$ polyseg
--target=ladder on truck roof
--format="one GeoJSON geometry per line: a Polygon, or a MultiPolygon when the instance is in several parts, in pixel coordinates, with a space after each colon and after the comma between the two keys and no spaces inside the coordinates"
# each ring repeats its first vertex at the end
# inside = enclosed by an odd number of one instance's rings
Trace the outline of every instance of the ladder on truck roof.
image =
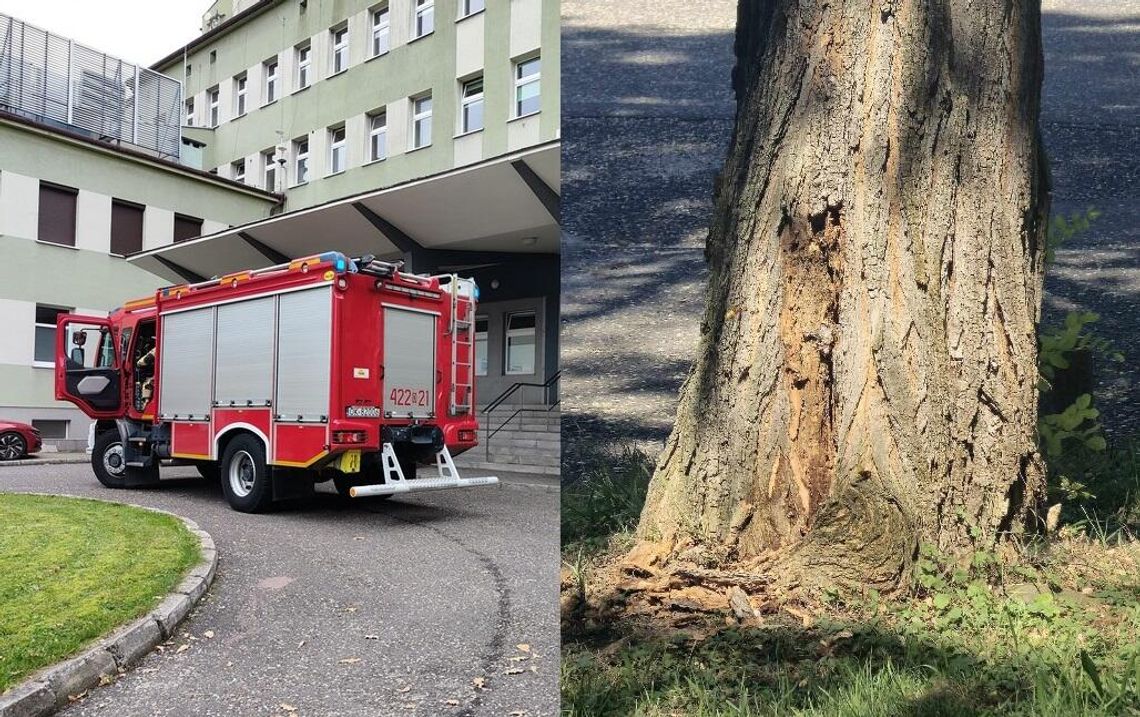
{"type": "Polygon", "coordinates": [[[450,329],[452,349],[451,376],[450,415],[455,416],[469,414],[474,410],[472,405],[474,374],[474,335],[475,329],[474,296],[464,296],[460,288],[461,279],[456,275],[451,275],[451,313],[450,329]]]}

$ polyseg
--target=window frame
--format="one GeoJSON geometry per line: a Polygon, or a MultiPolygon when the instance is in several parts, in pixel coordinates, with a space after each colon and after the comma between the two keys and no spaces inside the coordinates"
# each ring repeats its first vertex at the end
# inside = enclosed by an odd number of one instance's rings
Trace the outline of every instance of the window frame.
{"type": "Polygon", "coordinates": [[[293,159],[293,182],[291,186],[295,187],[304,185],[309,182],[309,169],[308,162],[310,155],[310,144],[308,136],[294,139],[292,143],[293,159]],[[304,146],[304,152],[300,151],[302,143],[304,146]],[[303,167],[304,171],[302,180],[302,172],[299,170],[303,167]]]}
{"type": "Polygon", "coordinates": [[[345,24],[340,26],[330,29],[331,41],[331,52],[330,77],[348,71],[350,64],[350,47],[349,43],[350,37],[348,25],[345,24]],[[337,65],[343,51],[343,66],[338,69],[337,65]],[[338,43],[337,39],[338,35],[343,35],[343,42],[338,43]]]}
{"type": "Polygon", "coordinates": [[[435,25],[435,0],[413,0],[412,7],[413,11],[412,30],[412,36],[410,41],[414,41],[423,37],[433,34],[435,25]],[[430,28],[425,31],[421,31],[421,27],[426,24],[430,24],[430,28]],[[425,17],[430,18],[426,23],[420,23],[425,17]]]}
{"type": "Polygon", "coordinates": [[[276,148],[260,152],[262,163],[261,179],[263,187],[266,191],[275,192],[277,191],[276,173],[279,167],[276,161],[276,148]],[[273,171],[273,182],[271,187],[269,180],[269,172],[273,171]]]}
{"type": "Polygon", "coordinates": [[[370,12],[371,27],[370,38],[370,58],[379,57],[388,53],[391,48],[391,8],[387,3],[373,8],[370,12]],[[384,40],[384,47],[379,49],[378,44],[382,33],[384,40]],[[383,21],[378,23],[378,18],[383,14],[383,21]]]}
{"type": "Polygon", "coordinates": [[[387,115],[386,110],[379,110],[372,113],[368,114],[368,151],[369,163],[384,161],[388,156],[387,129],[387,115]],[[377,157],[375,140],[379,136],[383,136],[383,151],[381,155],[377,157]],[[379,128],[376,127],[376,119],[383,119],[383,125],[379,128]]]}
{"type": "Polygon", "coordinates": [[[343,173],[347,170],[348,151],[347,130],[346,125],[341,125],[328,128],[329,164],[329,170],[325,176],[331,176],[343,173]],[[341,158],[341,166],[337,169],[337,154],[339,150],[341,158]],[[336,138],[339,132],[342,139],[338,141],[336,138]]]}
{"type": "Polygon", "coordinates": [[[519,59],[514,62],[514,80],[513,84],[514,88],[513,99],[512,118],[517,119],[541,113],[541,54],[519,59]],[[538,84],[537,96],[539,105],[537,109],[525,113],[521,111],[520,89],[532,84],[538,84]],[[538,61],[538,71],[525,77],[520,76],[523,65],[538,61]]]}
{"type": "Polygon", "coordinates": [[[142,250],[145,239],[145,205],[140,204],[112,197],[111,200],[112,207],[111,234],[111,240],[109,248],[109,253],[114,256],[124,257],[136,252],[142,250]],[[139,211],[142,215],[139,222],[138,245],[138,249],[127,253],[116,252],[115,241],[116,234],[115,229],[115,211],[116,205],[139,211]]]}
{"type": "Polygon", "coordinates": [[[245,158],[230,163],[232,179],[239,182],[245,183],[246,173],[245,158]]]}
{"type": "Polygon", "coordinates": [[[480,131],[485,128],[485,93],[484,76],[480,74],[460,81],[459,135],[464,135],[480,131]],[[468,127],[468,107],[479,104],[479,127],[468,127]],[[479,82],[479,92],[469,97],[467,95],[468,85],[479,82]]]}
{"type": "Polygon", "coordinates": [[[430,92],[411,98],[412,145],[411,152],[431,146],[432,142],[433,118],[434,107],[433,96],[430,92]],[[418,143],[420,122],[427,121],[427,141],[423,143],[418,143]],[[417,105],[425,100],[429,105],[427,112],[417,112],[417,105]]]}
{"type": "Polygon", "coordinates": [[[185,126],[190,127],[194,127],[195,111],[195,97],[190,97],[185,100],[184,107],[184,118],[185,126]]]}
{"type": "Polygon", "coordinates": [[[273,57],[262,62],[263,76],[263,82],[264,98],[263,107],[276,102],[279,97],[278,86],[279,58],[273,57]]]}
{"type": "MultiPolygon", "coordinates": [[[[48,245],[66,247],[74,249],[77,245],[78,225],[78,199],[79,189],[41,180],[37,192],[37,199],[39,203],[37,215],[37,241],[48,245]],[[70,242],[56,241],[44,238],[44,221],[45,217],[43,203],[43,197],[45,189],[61,194],[68,194],[71,198],[70,225],[70,242]]],[[[52,212],[51,217],[58,217],[58,213],[52,212]]]]}
{"type": "Polygon", "coordinates": [[[208,128],[217,128],[220,124],[220,87],[216,85],[206,91],[208,111],[207,114],[207,124],[208,128]]]}
{"type": "Polygon", "coordinates": [[[538,330],[537,311],[530,309],[508,312],[504,317],[504,328],[503,337],[504,341],[503,366],[503,375],[536,375],[538,371],[538,330]],[[512,331],[523,331],[529,329],[532,340],[533,353],[531,371],[512,371],[510,359],[512,331]],[[516,317],[531,316],[533,320],[533,325],[527,329],[511,329],[511,321],[516,317]]]}
{"type": "Polygon", "coordinates": [[[74,312],[74,307],[65,307],[56,305],[35,303],[34,307],[33,324],[34,322],[32,366],[42,368],[55,368],[55,351],[57,323],[40,323],[36,315],[41,308],[56,311],[57,322],[59,314],[69,314],[74,312]],[[36,339],[39,329],[48,329],[52,330],[51,353],[51,359],[46,361],[39,359],[36,354],[36,339]]]}
{"type": "Polygon", "coordinates": [[[296,87],[295,91],[299,91],[308,88],[312,83],[311,73],[312,69],[312,47],[311,42],[304,42],[294,47],[295,55],[295,63],[297,68],[296,83],[296,87]]]}
{"type": "Polygon", "coordinates": [[[482,6],[474,10],[470,7],[473,0],[466,0],[460,0],[459,4],[461,13],[457,19],[460,20],[473,16],[485,11],[486,7],[486,0],[474,0],[482,4],[480,5],[482,6]]]}
{"type": "Polygon", "coordinates": [[[248,76],[245,72],[234,78],[235,114],[235,118],[244,116],[248,110],[248,76]]]}
{"type": "Polygon", "coordinates": [[[477,377],[485,377],[489,375],[490,363],[490,358],[489,351],[490,345],[489,341],[490,333],[490,317],[485,315],[480,315],[476,314],[472,342],[472,358],[474,374],[477,377]],[[479,355],[478,347],[482,342],[484,358],[486,361],[486,365],[480,372],[479,355]],[[485,330],[479,331],[479,326],[480,322],[485,322],[485,330]]]}

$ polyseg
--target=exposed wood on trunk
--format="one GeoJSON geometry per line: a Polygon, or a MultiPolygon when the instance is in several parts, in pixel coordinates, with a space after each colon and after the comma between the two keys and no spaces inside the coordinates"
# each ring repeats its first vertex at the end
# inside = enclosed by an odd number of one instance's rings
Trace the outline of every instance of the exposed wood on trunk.
{"type": "Polygon", "coordinates": [[[729,563],[775,554],[802,579],[889,588],[898,586],[921,540],[953,552],[1032,523],[1044,482],[1035,442],[1037,390],[1035,329],[1040,310],[1047,187],[1038,127],[1041,57],[1038,3],[1031,0],[920,1],[741,0],[734,78],[739,103],[734,138],[717,190],[716,214],[706,247],[711,274],[698,357],[682,391],[677,422],[656,470],[638,536],[674,552],[691,545],[714,546],[729,563]]]}

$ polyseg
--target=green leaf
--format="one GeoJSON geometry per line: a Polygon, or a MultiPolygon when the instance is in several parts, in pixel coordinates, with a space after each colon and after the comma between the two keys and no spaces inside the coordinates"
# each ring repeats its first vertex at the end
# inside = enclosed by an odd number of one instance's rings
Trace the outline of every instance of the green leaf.
{"type": "Polygon", "coordinates": [[[1099,452],[1105,450],[1107,446],[1107,442],[1103,436],[1097,435],[1089,438],[1085,441],[1085,445],[1091,450],[1099,452]]]}
{"type": "Polygon", "coordinates": [[[944,593],[940,593],[933,596],[933,606],[940,611],[946,609],[949,605],[951,601],[950,597],[944,593]]]}

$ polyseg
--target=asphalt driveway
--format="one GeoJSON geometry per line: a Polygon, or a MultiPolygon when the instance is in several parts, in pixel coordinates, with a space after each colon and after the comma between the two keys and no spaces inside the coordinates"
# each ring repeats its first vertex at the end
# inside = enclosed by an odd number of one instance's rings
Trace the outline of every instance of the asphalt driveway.
{"type": "Polygon", "coordinates": [[[113,684],[99,688],[61,713],[72,717],[87,715],[238,715],[515,715],[519,717],[558,713],[558,496],[554,492],[516,485],[349,503],[324,492],[304,506],[266,515],[246,515],[230,511],[218,489],[197,478],[192,469],[167,469],[161,484],[153,489],[113,491],[100,487],[85,464],[0,467],[0,491],[50,492],[117,500],[167,510],[197,521],[216,541],[221,559],[216,581],[171,646],[152,654],[113,684]]]}

